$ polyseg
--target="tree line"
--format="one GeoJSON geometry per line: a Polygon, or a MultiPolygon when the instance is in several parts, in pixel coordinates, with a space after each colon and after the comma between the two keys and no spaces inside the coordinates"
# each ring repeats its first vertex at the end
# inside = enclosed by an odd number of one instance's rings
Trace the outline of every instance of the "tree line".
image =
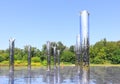
{"type": "MultiPolygon", "coordinates": [[[[102,39],[104,40],[101,40],[95,43],[94,45],[90,45],[89,56],[90,54],[90,63],[95,64],[119,64],[120,62],[120,41],[107,41],[106,39],[102,39]]],[[[61,50],[60,51],[60,61],[66,63],[70,63],[74,64],[75,62],[75,56],[74,45],[72,45],[69,47],[65,46],[62,42],[58,41],[60,42],[51,42],[51,45],[57,45],[57,49],[61,50]]],[[[46,44],[43,44],[43,45],[41,50],[35,47],[31,47],[31,58],[32,62],[39,62],[45,65],[46,65],[47,61],[46,62],[47,57],[46,48],[46,44]]],[[[23,49],[17,48],[15,46],[14,53],[14,60],[18,62],[18,63],[21,62],[27,62],[28,56],[28,46],[24,46],[24,48],[23,49]]],[[[5,50],[0,50],[0,62],[8,62],[9,60],[9,48],[5,50]]],[[[53,64],[53,58],[54,58],[52,53],[53,53],[52,47],[51,49],[51,60],[53,64]]]]}

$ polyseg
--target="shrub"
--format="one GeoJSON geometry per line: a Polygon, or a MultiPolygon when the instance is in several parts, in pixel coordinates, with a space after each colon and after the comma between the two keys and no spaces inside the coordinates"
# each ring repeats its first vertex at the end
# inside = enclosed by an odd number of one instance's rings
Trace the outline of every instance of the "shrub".
{"type": "Polygon", "coordinates": [[[5,64],[9,64],[9,61],[4,61],[1,63],[5,64]]]}
{"type": "Polygon", "coordinates": [[[1,55],[0,58],[0,62],[4,61],[4,59],[1,55]]]}
{"type": "Polygon", "coordinates": [[[43,62],[42,60],[42,65],[46,66],[47,65],[47,61],[45,59],[43,62]]]}
{"type": "Polygon", "coordinates": [[[17,60],[16,59],[15,64],[21,64],[23,62],[19,60],[17,60]]]}
{"type": "Polygon", "coordinates": [[[35,62],[40,62],[40,58],[38,57],[32,57],[32,62],[37,63],[35,62]]]}

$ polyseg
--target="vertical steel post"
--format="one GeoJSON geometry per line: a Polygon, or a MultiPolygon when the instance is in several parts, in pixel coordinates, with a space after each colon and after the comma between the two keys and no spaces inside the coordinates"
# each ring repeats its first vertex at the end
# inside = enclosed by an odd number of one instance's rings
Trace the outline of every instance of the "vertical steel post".
{"type": "Polygon", "coordinates": [[[80,15],[81,15],[81,19],[79,20],[81,20],[81,24],[80,31],[82,38],[82,62],[83,60],[82,67],[82,71],[81,75],[82,79],[82,84],[89,84],[89,13],[85,10],[81,12],[80,15]]]}
{"type": "Polygon", "coordinates": [[[15,39],[11,38],[10,40],[9,38],[9,55],[10,53],[9,58],[10,56],[9,61],[9,71],[12,72],[14,71],[14,43],[15,39]]]}
{"type": "Polygon", "coordinates": [[[56,58],[57,60],[56,55],[56,46],[53,47],[54,59],[54,68],[56,68],[56,58]]]}
{"type": "Polygon", "coordinates": [[[81,39],[80,34],[78,34],[76,40],[76,44],[75,48],[76,54],[76,61],[77,65],[81,66],[80,65],[81,59],[81,39]]]}
{"type": "Polygon", "coordinates": [[[28,70],[32,69],[31,68],[31,47],[32,46],[28,45],[28,70]]]}
{"type": "Polygon", "coordinates": [[[81,52],[81,39],[80,34],[78,34],[76,40],[75,50],[76,54],[76,65],[78,74],[80,74],[80,68],[82,67],[80,67],[82,63],[82,59],[81,55],[82,57],[81,52]]]}
{"type": "Polygon", "coordinates": [[[83,62],[84,67],[85,66],[89,66],[89,13],[85,10],[81,12],[81,26],[80,30],[82,38],[82,48],[83,62]]]}
{"type": "Polygon", "coordinates": [[[47,41],[46,48],[47,46],[47,68],[49,72],[51,68],[50,63],[51,65],[51,62],[50,52],[51,44],[50,46],[50,41],[47,41]]]}
{"type": "Polygon", "coordinates": [[[57,50],[57,54],[58,66],[60,66],[60,50],[57,50]]]}

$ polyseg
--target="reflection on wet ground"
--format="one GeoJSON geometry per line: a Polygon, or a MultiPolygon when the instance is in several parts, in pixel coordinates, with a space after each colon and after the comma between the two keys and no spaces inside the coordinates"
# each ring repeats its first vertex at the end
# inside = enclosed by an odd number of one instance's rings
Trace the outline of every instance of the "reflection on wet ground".
{"type": "Polygon", "coordinates": [[[51,71],[46,71],[46,68],[44,67],[40,67],[42,68],[35,67],[30,70],[26,69],[28,68],[22,67],[16,68],[15,66],[15,70],[14,73],[9,73],[9,68],[5,67],[0,67],[0,84],[87,84],[88,81],[89,83],[90,84],[120,84],[120,67],[90,67],[90,81],[89,78],[89,71],[88,73],[85,69],[82,75],[78,72],[76,67],[74,66],[71,66],[67,67],[58,67],[55,69],[51,69],[51,71]]]}

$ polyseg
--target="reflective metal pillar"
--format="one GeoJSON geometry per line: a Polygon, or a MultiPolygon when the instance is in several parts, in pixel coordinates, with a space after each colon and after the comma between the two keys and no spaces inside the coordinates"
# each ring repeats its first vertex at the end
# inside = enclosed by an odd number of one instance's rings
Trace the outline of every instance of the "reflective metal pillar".
{"type": "Polygon", "coordinates": [[[50,65],[51,63],[50,51],[51,45],[50,46],[50,41],[47,41],[46,48],[47,46],[47,70],[50,71],[51,67],[50,65]]]}
{"type": "Polygon", "coordinates": [[[83,62],[83,66],[89,66],[89,13],[85,10],[81,12],[81,24],[80,31],[82,38],[82,50],[83,62]]]}
{"type": "Polygon", "coordinates": [[[9,38],[9,58],[10,56],[9,61],[9,71],[12,72],[14,71],[14,43],[15,39],[11,38],[10,40],[9,38]]]}
{"type": "Polygon", "coordinates": [[[76,39],[76,44],[75,48],[76,52],[76,61],[78,62],[76,62],[78,66],[80,63],[80,59],[81,49],[81,45],[80,34],[79,34],[76,39]]]}
{"type": "Polygon", "coordinates": [[[28,49],[28,70],[32,69],[31,68],[31,46],[29,44],[28,49]]]}
{"type": "Polygon", "coordinates": [[[82,66],[81,78],[82,76],[82,84],[89,84],[89,70],[90,72],[89,65],[89,13],[85,10],[81,12],[80,15],[81,16],[80,19],[81,23],[79,24],[81,24],[80,31],[82,39],[82,60],[83,62],[81,68],[82,66]]]}
{"type": "Polygon", "coordinates": [[[53,47],[54,59],[54,69],[56,69],[56,59],[57,61],[56,52],[56,46],[53,47]]]}
{"type": "Polygon", "coordinates": [[[58,67],[60,67],[60,50],[57,50],[57,57],[58,63],[58,67]]]}

